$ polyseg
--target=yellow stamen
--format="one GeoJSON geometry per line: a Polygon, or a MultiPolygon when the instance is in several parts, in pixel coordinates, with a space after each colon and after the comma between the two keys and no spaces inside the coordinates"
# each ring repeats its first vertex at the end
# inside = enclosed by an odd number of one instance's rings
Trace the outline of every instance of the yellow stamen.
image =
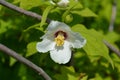
{"type": "Polygon", "coordinates": [[[62,33],[58,33],[57,38],[56,36],[55,41],[57,46],[62,46],[64,44],[64,40],[65,38],[62,33]]]}

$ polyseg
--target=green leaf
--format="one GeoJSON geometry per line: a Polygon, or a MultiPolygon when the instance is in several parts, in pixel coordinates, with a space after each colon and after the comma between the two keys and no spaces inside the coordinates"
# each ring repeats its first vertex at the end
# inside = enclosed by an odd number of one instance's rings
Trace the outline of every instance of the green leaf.
{"type": "Polygon", "coordinates": [[[96,73],[95,78],[95,80],[103,80],[103,79],[100,74],[96,73]]]}
{"type": "Polygon", "coordinates": [[[44,10],[41,21],[40,26],[41,27],[45,24],[48,14],[53,7],[54,6],[49,6],[44,10]]]}
{"type": "Polygon", "coordinates": [[[88,76],[85,76],[81,79],[79,80],[88,80],[88,76]]]}
{"type": "Polygon", "coordinates": [[[75,72],[74,67],[70,66],[71,67],[62,67],[61,69],[63,74],[64,73],[69,72],[69,71],[74,73],[75,72]]]}
{"type": "Polygon", "coordinates": [[[78,77],[74,76],[70,74],[68,74],[68,80],[78,80],[78,77]]]}
{"type": "Polygon", "coordinates": [[[18,75],[21,76],[26,75],[26,69],[27,69],[25,65],[21,64],[18,66],[20,67],[18,71],[19,72],[18,75]]]}
{"type": "Polygon", "coordinates": [[[109,43],[115,47],[115,48],[119,50],[119,48],[116,44],[115,42],[119,41],[119,36],[120,38],[119,34],[118,34],[114,32],[108,32],[105,36],[104,34],[104,38],[107,42],[108,40],[108,44],[109,43]]]}
{"type": "Polygon", "coordinates": [[[0,20],[0,34],[1,34],[7,31],[8,29],[12,29],[11,25],[11,21],[5,22],[7,21],[0,20]]]}
{"type": "Polygon", "coordinates": [[[10,58],[10,66],[13,66],[17,61],[17,60],[11,57],[10,58]]]}
{"type": "Polygon", "coordinates": [[[75,73],[75,71],[73,67],[71,66],[69,67],[62,67],[61,70],[61,74],[58,74],[54,76],[56,80],[78,80],[78,77],[75,73]]]}
{"type": "Polygon", "coordinates": [[[114,53],[112,53],[112,57],[115,64],[115,66],[118,70],[120,73],[120,60],[119,56],[118,56],[114,53]]]}
{"type": "Polygon", "coordinates": [[[21,0],[20,5],[21,8],[28,10],[34,7],[35,7],[39,6],[43,4],[43,1],[41,0],[21,0]]]}
{"type": "Polygon", "coordinates": [[[65,21],[67,16],[71,14],[70,12],[75,9],[80,9],[84,7],[80,4],[80,3],[73,0],[70,0],[69,6],[70,5],[67,9],[64,13],[63,12],[62,19],[63,23],[65,21]]]}
{"type": "Polygon", "coordinates": [[[27,47],[27,54],[26,55],[27,57],[32,55],[36,53],[37,52],[36,47],[36,43],[38,42],[32,42],[28,44],[27,47]]]}
{"type": "Polygon", "coordinates": [[[13,3],[14,4],[18,4],[21,0],[14,0],[13,3]]]}
{"type": "Polygon", "coordinates": [[[83,5],[81,3],[74,0],[70,0],[69,6],[70,4],[69,8],[73,7],[73,9],[79,9],[83,8],[83,5]]]}
{"type": "Polygon", "coordinates": [[[90,56],[102,56],[110,62],[113,68],[113,62],[109,55],[109,53],[108,49],[103,42],[103,35],[93,29],[89,30],[85,28],[85,26],[81,24],[78,24],[74,26],[73,25],[72,30],[80,33],[86,38],[87,42],[85,46],[83,48],[89,57],[90,56]]]}
{"type": "Polygon", "coordinates": [[[2,5],[0,5],[0,11],[2,11],[2,5]]]}
{"type": "Polygon", "coordinates": [[[118,34],[114,32],[111,32],[107,33],[104,37],[104,39],[110,42],[111,43],[115,43],[118,39],[119,41],[119,34],[118,34]]]}
{"type": "Polygon", "coordinates": [[[86,9],[78,10],[80,9],[72,11],[71,12],[71,13],[81,15],[79,16],[88,17],[97,17],[97,15],[88,8],[84,8],[86,9]]]}

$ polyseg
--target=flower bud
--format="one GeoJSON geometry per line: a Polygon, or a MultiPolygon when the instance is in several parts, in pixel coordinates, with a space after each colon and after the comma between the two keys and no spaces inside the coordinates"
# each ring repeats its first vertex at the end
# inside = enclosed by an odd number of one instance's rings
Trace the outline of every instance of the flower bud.
{"type": "Polygon", "coordinates": [[[70,14],[65,17],[65,22],[68,23],[72,22],[73,20],[73,16],[70,14]]]}
{"type": "Polygon", "coordinates": [[[54,6],[55,4],[59,6],[60,7],[67,7],[69,2],[69,0],[54,0],[50,1],[54,6]]]}
{"type": "Polygon", "coordinates": [[[69,2],[69,0],[62,0],[57,3],[59,5],[57,6],[63,7],[67,7],[69,2]]]}

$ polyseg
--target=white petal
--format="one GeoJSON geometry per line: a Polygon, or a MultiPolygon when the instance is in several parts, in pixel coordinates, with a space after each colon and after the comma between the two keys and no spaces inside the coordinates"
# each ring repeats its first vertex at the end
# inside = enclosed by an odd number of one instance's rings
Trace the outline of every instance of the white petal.
{"type": "Polygon", "coordinates": [[[86,43],[86,39],[82,37],[79,33],[74,32],[70,32],[72,33],[69,33],[69,37],[70,35],[69,40],[73,48],[79,48],[83,47],[86,43]]]}
{"type": "Polygon", "coordinates": [[[39,52],[45,52],[43,53],[50,51],[48,50],[53,50],[55,46],[55,42],[48,39],[43,39],[43,41],[42,42],[38,42],[36,48],[39,52]]]}
{"type": "Polygon", "coordinates": [[[60,7],[66,7],[68,5],[69,1],[70,0],[62,0],[57,3],[60,7]]]}
{"type": "Polygon", "coordinates": [[[50,51],[50,55],[52,59],[53,60],[57,63],[62,64],[64,64],[70,61],[71,55],[70,45],[66,40],[64,44],[64,45],[60,47],[58,47],[56,46],[55,50],[50,51]]]}
{"type": "Polygon", "coordinates": [[[49,31],[45,33],[41,38],[41,39],[45,39],[45,38],[49,39],[53,41],[54,39],[54,33],[55,35],[54,31],[49,31]]]}
{"type": "Polygon", "coordinates": [[[62,30],[66,32],[67,31],[71,31],[70,27],[64,23],[57,21],[51,21],[51,22],[48,26],[47,30],[49,31],[53,31],[62,30]]]}

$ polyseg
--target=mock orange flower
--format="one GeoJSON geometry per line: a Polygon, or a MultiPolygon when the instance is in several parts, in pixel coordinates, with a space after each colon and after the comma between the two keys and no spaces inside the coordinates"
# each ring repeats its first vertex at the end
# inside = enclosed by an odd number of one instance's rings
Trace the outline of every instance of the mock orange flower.
{"type": "Polygon", "coordinates": [[[39,52],[43,52],[44,53],[50,51],[50,55],[52,59],[53,60],[57,63],[62,64],[64,64],[70,61],[71,55],[71,50],[72,46],[74,48],[80,48],[84,46],[86,42],[86,39],[85,39],[78,33],[71,31],[70,27],[64,23],[56,21],[52,21],[48,26],[47,31],[45,34],[46,35],[44,35],[40,38],[44,40],[40,42],[38,42],[36,47],[39,52]]]}

